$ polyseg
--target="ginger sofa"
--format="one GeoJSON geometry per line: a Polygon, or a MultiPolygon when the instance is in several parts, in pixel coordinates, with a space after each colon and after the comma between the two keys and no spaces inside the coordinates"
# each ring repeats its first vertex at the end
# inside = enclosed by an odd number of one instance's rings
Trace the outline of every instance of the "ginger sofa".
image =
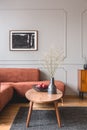
{"type": "MultiPolygon", "coordinates": [[[[40,73],[41,73],[39,69],[35,68],[0,68],[0,112],[12,98],[15,93],[15,92],[22,97],[26,97],[25,96],[26,91],[32,88],[32,86],[40,83],[45,83],[43,84],[49,85],[49,82],[51,82],[47,80],[45,81],[40,81],[40,73]]],[[[55,84],[57,88],[63,92],[64,95],[65,87],[65,86],[63,82],[61,81],[55,81],[55,84]]]]}

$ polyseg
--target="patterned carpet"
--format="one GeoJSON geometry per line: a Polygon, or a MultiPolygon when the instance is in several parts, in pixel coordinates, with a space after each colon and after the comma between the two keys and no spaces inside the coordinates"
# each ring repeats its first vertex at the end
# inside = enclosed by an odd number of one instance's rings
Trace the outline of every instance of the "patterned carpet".
{"type": "Polygon", "coordinates": [[[56,118],[55,111],[53,110],[33,110],[31,117],[30,124],[28,128],[26,128],[26,120],[28,112],[28,108],[26,107],[21,107],[18,112],[10,129],[11,130],[87,130],[87,107],[61,107],[59,108],[61,120],[61,128],[58,128],[58,126],[56,118]]]}

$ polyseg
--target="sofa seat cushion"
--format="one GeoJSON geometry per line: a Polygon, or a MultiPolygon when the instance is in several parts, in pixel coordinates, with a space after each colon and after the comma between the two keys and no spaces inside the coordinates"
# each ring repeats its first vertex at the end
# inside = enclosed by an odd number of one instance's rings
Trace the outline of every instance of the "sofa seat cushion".
{"type": "Polygon", "coordinates": [[[13,86],[13,82],[1,82],[0,87],[0,91],[2,91],[13,86]]]}
{"type": "Polygon", "coordinates": [[[27,90],[31,89],[32,87],[35,83],[36,82],[16,82],[18,83],[12,82],[2,82],[0,85],[0,91],[3,92],[1,91],[8,89],[6,88],[11,88],[16,91],[19,95],[24,97],[27,90]]]}
{"type": "MultiPolygon", "coordinates": [[[[36,81],[32,82],[34,81],[30,82],[15,82],[17,83],[13,82],[5,82],[1,83],[1,90],[11,87],[15,89],[13,90],[17,90],[16,91],[19,95],[24,97],[26,92],[34,86],[32,85],[35,85],[43,83],[47,85],[49,85],[50,81],[46,80],[47,81],[36,81]]],[[[63,92],[64,95],[65,88],[64,83],[60,81],[55,81],[55,84],[57,88],[63,92]]]]}

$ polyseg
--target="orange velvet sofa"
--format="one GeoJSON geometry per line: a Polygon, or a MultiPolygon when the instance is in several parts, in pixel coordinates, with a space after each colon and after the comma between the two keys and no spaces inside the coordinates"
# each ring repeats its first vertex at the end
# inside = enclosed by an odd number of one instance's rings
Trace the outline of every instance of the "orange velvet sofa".
{"type": "MultiPolygon", "coordinates": [[[[50,81],[46,80],[47,81],[40,81],[40,73],[41,73],[39,69],[35,68],[0,68],[0,112],[12,98],[15,93],[13,92],[16,91],[16,93],[22,97],[26,97],[25,96],[26,91],[32,88],[32,86],[40,83],[44,83],[44,84],[48,85],[50,81]]],[[[55,84],[57,88],[63,92],[64,95],[65,90],[65,86],[63,82],[59,81],[55,81],[55,84]]]]}

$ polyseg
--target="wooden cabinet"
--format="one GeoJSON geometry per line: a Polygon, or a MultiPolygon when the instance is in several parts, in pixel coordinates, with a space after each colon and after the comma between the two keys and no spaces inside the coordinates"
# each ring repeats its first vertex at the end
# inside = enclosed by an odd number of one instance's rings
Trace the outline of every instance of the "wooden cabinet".
{"type": "Polygon", "coordinates": [[[78,70],[78,83],[79,93],[79,97],[83,98],[83,95],[86,91],[87,93],[87,70],[78,70]]]}

